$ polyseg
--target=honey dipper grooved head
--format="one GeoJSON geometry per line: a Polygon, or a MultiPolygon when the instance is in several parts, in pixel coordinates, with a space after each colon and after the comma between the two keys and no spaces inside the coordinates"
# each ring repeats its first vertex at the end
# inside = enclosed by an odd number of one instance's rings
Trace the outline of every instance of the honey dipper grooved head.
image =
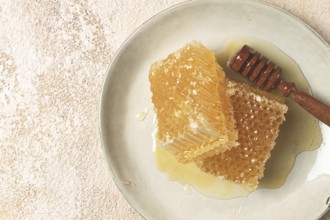
{"type": "Polygon", "coordinates": [[[248,78],[251,82],[255,82],[258,87],[266,91],[272,88],[275,88],[279,81],[281,76],[282,70],[280,67],[277,67],[265,57],[264,57],[259,53],[255,51],[250,47],[245,44],[240,51],[234,56],[229,65],[229,66],[233,71],[238,72],[244,77],[248,78]]]}

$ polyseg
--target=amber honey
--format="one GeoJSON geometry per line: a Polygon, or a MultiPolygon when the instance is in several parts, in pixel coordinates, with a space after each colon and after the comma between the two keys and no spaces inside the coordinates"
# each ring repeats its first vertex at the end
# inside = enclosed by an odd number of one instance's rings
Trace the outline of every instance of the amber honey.
{"type": "MultiPolygon", "coordinates": [[[[279,136],[276,141],[276,145],[273,151],[271,151],[271,156],[267,163],[264,172],[264,177],[260,180],[259,188],[277,188],[284,184],[287,176],[293,167],[296,156],[303,151],[316,149],[322,142],[322,136],[317,120],[311,116],[292,101],[288,99],[285,102],[289,108],[286,117],[286,121],[280,128],[279,136]]],[[[228,181],[206,173],[201,171],[195,164],[182,164],[170,159],[173,155],[158,150],[156,154],[156,159],[159,169],[164,172],[172,179],[182,183],[191,185],[203,194],[208,196],[226,199],[246,195],[247,191],[238,184],[233,181],[228,181]]],[[[244,44],[248,44],[252,47],[256,49],[282,67],[284,71],[283,76],[284,79],[295,82],[296,86],[303,91],[308,92],[310,89],[307,81],[296,63],[275,46],[267,42],[253,38],[236,38],[228,41],[222,48],[217,55],[219,63],[223,66],[228,77],[240,81],[245,81],[239,74],[233,73],[227,68],[227,62],[244,44]]],[[[244,171],[234,178],[242,178],[249,174],[244,171]]],[[[251,156],[249,162],[255,161],[251,156]]],[[[266,140],[267,134],[264,134],[266,140]]]]}
{"type": "Polygon", "coordinates": [[[152,100],[157,117],[158,123],[158,131],[156,137],[160,146],[172,153],[181,162],[185,163],[204,158],[213,154],[219,153],[237,145],[237,134],[233,117],[232,107],[226,95],[225,73],[222,70],[217,62],[214,52],[210,51],[198,42],[193,42],[171,54],[165,59],[155,63],[151,67],[149,77],[152,94],[152,100]]]}
{"type": "Polygon", "coordinates": [[[287,110],[287,106],[278,101],[278,97],[256,89],[246,84],[230,81],[228,85],[228,91],[235,114],[234,115],[237,125],[239,146],[228,150],[223,153],[202,160],[199,165],[205,172],[213,174],[217,176],[222,176],[226,179],[243,185],[252,192],[258,186],[259,180],[263,177],[264,171],[265,163],[269,158],[279,132],[280,126],[284,120],[284,115],[287,110]]]}

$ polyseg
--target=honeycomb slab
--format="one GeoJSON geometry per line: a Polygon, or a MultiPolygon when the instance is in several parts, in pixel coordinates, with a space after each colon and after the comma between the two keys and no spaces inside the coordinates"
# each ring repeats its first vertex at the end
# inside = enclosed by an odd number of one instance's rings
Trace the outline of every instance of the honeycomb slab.
{"type": "Polygon", "coordinates": [[[157,145],[163,148],[174,155],[179,162],[186,163],[203,159],[222,152],[237,146],[237,141],[238,135],[233,114],[233,109],[230,101],[226,94],[227,86],[224,72],[217,62],[214,52],[210,51],[198,42],[192,42],[179,50],[171,54],[165,59],[155,63],[151,67],[149,75],[150,85],[151,83],[152,100],[157,117],[158,129],[156,136],[157,145]]]}
{"type": "Polygon", "coordinates": [[[280,126],[285,119],[284,115],[287,111],[287,107],[281,98],[258,90],[246,84],[229,81],[227,87],[227,93],[230,98],[235,114],[234,114],[237,124],[239,146],[217,155],[214,155],[197,163],[206,172],[217,176],[221,176],[228,180],[244,185],[247,189],[251,191],[255,190],[258,185],[259,181],[264,175],[265,164],[271,155],[271,151],[275,145],[275,141],[278,135],[280,126]]]}

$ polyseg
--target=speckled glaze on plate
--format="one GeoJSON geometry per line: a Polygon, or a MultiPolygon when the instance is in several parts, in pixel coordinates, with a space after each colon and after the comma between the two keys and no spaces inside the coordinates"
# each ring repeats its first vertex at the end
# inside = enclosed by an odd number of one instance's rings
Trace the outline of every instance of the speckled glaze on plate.
{"type": "Polygon", "coordinates": [[[101,133],[104,147],[114,179],[122,193],[132,206],[144,217],[150,219],[318,219],[329,207],[327,201],[330,196],[330,128],[320,122],[323,138],[323,144],[317,150],[300,154],[284,186],[278,189],[258,189],[247,197],[228,200],[222,200],[204,197],[194,190],[190,193],[186,192],[181,184],[167,180],[166,175],[157,170],[152,145],[152,133],[154,129],[152,108],[148,77],[150,64],[163,58],[173,51],[193,40],[199,40],[210,49],[218,50],[229,37],[239,35],[245,35],[257,37],[271,42],[281,49],[299,64],[307,79],[315,96],[329,104],[330,82],[330,49],[326,42],[322,40],[318,34],[301,21],[284,11],[266,3],[257,1],[235,0],[207,0],[205,1],[191,1],[168,9],[154,17],[141,26],[121,47],[109,68],[104,84],[100,106],[101,133]],[[136,117],[140,112],[145,112],[146,116],[143,121],[141,115],[136,117]]]}

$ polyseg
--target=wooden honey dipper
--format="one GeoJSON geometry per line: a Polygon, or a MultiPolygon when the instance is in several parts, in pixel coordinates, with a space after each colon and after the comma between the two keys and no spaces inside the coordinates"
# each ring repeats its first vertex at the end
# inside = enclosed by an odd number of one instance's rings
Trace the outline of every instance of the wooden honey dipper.
{"type": "Polygon", "coordinates": [[[300,91],[295,87],[294,83],[289,83],[281,79],[281,75],[282,71],[281,67],[277,66],[247,45],[244,45],[240,51],[235,55],[229,63],[229,67],[234,71],[240,73],[244,77],[248,78],[252,82],[256,83],[258,87],[266,91],[275,88],[279,90],[284,96],[292,98],[296,102],[306,110],[317,118],[324,123],[330,126],[330,107],[313,97],[304,92],[300,91]]]}

